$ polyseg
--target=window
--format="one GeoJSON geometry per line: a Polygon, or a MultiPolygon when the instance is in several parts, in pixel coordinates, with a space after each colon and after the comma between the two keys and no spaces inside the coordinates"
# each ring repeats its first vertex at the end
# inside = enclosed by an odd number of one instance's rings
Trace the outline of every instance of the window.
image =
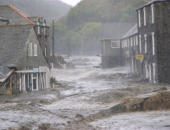
{"type": "Polygon", "coordinates": [[[28,56],[33,56],[33,54],[32,43],[30,43],[32,42],[28,43],[28,56]]]}
{"type": "Polygon", "coordinates": [[[111,48],[120,48],[120,42],[118,41],[111,41],[111,48]]]}
{"type": "Polygon", "coordinates": [[[152,54],[155,55],[155,34],[156,33],[152,32],[152,54]]]}
{"type": "Polygon", "coordinates": [[[138,22],[140,28],[141,26],[141,13],[139,9],[138,11],[138,22]]]}
{"type": "Polygon", "coordinates": [[[134,60],[132,58],[131,70],[132,74],[134,71],[134,60]]]}
{"type": "Polygon", "coordinates": [[[45,46],[45,56],[47,56],[47,48],[45,46]]]}
{"type": "Polygon", "coordinates": [[[142,44],[141,46],[142,42],[142,37],[143,36],[139,35],[139,50],[141,55],[142,51],[142,44]]]}
{"type": "Polygon", "coordinates": [[[148,65],[149,64],[145,63],[145,76],[147,80],[149,78],[149,74],[148,65]]]}
{"type": "Polygon", "coordinates": [[[134,43],[133,42],[133,38],[131,38],[131,47],[133,47],[134,43]]]}
{"type": "Polygon", "coordinates": [[[135,47],[136,45],[136,37],[133,37],[133,41],[135,47]]]}
{"type": "Polygon", "coordinates": [[[154,9],[154,4],[152,4],[151,7],[151,13],[152,19],[152,23],[153,25],[155,20],[154,16],[155,18],[154,9]]]}
{"type": "Polygon", "coordinates": [[[133,46],[132,45],[132,41],[130,37],[129,39],[129,47],[133,46]]]}
{"type": "Polygon", "coordinates": [[[156,83],[156,63],[151,64],[153,65],[153,82],[156,83]]]}
{"type": "Polygon", "coordinates": [[[130,48],[131,44],[130,39],[128,39],[128,48],[130,48]]]}
{"type": "Polygon", "coordinates": [[[38,90],[38,74],[36,73],[35,72],[32,76],[32,84],[33,82],[32,86],[33,84],[32,88],[33,92],[34,90],[38,90]]]}
{"type": "Polygon", "coordinates": [[[136,46],[138,46],[138,36],[136,36],[136,46]]]}
{"type": "Polygon", "coordinates": [[[152,78],[152,68],[150,63],[149,68],[149,79],[151,82],[152,78]]]}
{"type": "Polygon", "coordinates": [[[144,35],[145,47],[145,53],[147,53],[147,34],[144,35]]]}
{"type": "Polygon", "coordinates": [[[34,44],[34,56],[38,56],[37,49],[37,44],[34,44]]]}
{"type": "Polygon", "coordinates": [[[144,26],[146,26],[146,8],[144,6],[143,10],[144,16],[144,26]]]}

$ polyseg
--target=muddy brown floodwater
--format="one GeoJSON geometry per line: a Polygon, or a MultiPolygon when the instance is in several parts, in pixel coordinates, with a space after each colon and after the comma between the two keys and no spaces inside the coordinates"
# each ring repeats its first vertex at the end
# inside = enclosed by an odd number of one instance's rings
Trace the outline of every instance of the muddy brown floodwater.
{"type": "Polygon", "coordinates": [[[0,130],[3,129],[35,130],[39,129],[42,130],[52,129],[57,130],[91,130],[95,129],[100,130],[170,130],[170,111],[155,111],[122,113],[112,114],[109,110],[121,102],[128,97],[146,97],[151,94],[162,89],[163,87],[169,90],[170,86],[168,85],[154,85],[142,82],[138,82],[133,78],[128,75],[128,67],[119,67],[112,69],[106,69],[104,70],[100,68],[100,57],[72,57],[65,60],[75,65],[75,69],[67,69],[53,70],[53,75],[55,76],[56,80],[55,88],[43,91],[36,92],[18,95],[18,96],[9,97],[1,96],[0,101],[0,130]],[[96,115],[94,119],[92,115],[96,115]]]}

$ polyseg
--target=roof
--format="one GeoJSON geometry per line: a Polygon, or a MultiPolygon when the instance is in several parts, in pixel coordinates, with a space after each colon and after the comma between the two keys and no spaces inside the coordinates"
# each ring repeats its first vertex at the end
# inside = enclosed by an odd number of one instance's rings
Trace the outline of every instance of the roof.
{"type": "Polygon", "coordinates": [[[154,3],[157,2],[170,2],[170,0],[151,0],[151,1],[145,4],[139,8],[138,9],[138,10],[144,7],[154,3]]]}
{"type": "Polygon", "coordinates": [[[137,24],[133,26],[122,38],[126,38],[138,33],[137,24]]]}
{"type": "Polygon", "coordinates": [[[107,38],[102,39],[100,40],[103,41],[109,40],[110,42],[110,40],[113,41],[120,41],[120,39],[107,38]]]}
{"type": "Polygon", "coordinates": [[[5,80],[6,82],[6,79],[16,70],[12,69],[7,68],[9,67],[0,66],[0,83],[3,83],[5,80]]]}
{"type": "Polygon", "coordinates": [[[0,66],[18,66],[16,65],[20,64],[21,59],[23,59],[24,55],[22,55],[27,53],[22,53],[26,51],[25,46],[25,44],[27,40],[29,35],[32,28],[32,26],[30,25],[14,25],[12,26],[0,26],[0,40],[1,38],[0,45],[0,66]]]}
{"type": "Polygon", "coordinates": [[[23,13],[18,9],[11,5],[4,5],[2,6],[1,4],[0,9],[0,14],[1,18],[2,16],[7,19],[11,20],[13,23],[11,24],[24,24],[22,23],[34,25],[35,23],[31,20],[23,13]],[[14,14],[15,12],[16,16],[14,16],[14,14]],[[22,20],[19,20],[20,17],[22,20]],[[12,13],[13,11],[14,13],[12,13]]]}
{"type": "Polygon", "coordinates": [[[35,23],[28,18],[27,18],[25,14],[23,13],[18,9],[11,5],[9,5],[10,8],[23,18],[28,22],[29,22],[29,23],[34,25],[35,23]]]}

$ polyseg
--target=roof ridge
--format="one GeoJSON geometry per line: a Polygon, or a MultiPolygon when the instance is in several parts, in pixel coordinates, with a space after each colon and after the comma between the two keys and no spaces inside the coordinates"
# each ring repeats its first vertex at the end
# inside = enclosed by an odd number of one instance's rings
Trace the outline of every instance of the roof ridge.
{"type": "Polygon", "coordinates": [[[18,26],[28,26],[33,24],[28,24],[30,23],[26,24],[12,24],[8,25],[6,24],[0,25],[0,27],[6,27],[9,26],[7,27],[18,26]]]}
{"type": "Polygon", "coordinates": [[[28,22],[33,25],[35,25],[35,23],[28,18],[20,11],[18,9],[11,5],[8,5],[8,7],[9,7],[14,11],[28,22]]]}

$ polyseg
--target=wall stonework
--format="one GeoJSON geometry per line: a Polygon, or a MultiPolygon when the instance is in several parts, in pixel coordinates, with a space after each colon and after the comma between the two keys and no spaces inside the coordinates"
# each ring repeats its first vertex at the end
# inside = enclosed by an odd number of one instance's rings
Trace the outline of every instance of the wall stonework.
{"type": "Polygon", "coordinates": [[[114,67],[119,66],[121,65],[121,61],[120,46],[120,41],[118,40],[109,39],[105,39],[101,41],[102,43],[102,67],[105,68],[110,68],[114,67]]]}
{"type": "MultiPolygon", "coordinates": [[[[170,51],[170,44],[169,46],[170,40],[170,15],[169,11],[170,9],[170,2],[166,1],[155,1],[155,2],[148,4],[145,6],[139,9],[137,12],[139,11],[143,13],[143,11],[144,7],[146,10],[146,25],[144,25],[142,21],[142,27],[139,27],[139,18],[138,21],[138,29],[139,35],[143,36],[142,37],[142,55],[144,55],[144,59],[142,64],[140,68],[142,73],[141,74],[141,78],[150,80],[149,79],[154,83],[170,83],[170,54],[169,49],[170,51]],[[150,65],[151,67],[151,76],[150,78],[145,76],[147,72],[147,68],[149,68],[150,65]],[[154,22],[155,23],[151,22],[152,17],[151,13],[152,9],[152,6],[154,6],[154,22]],[[147,35],[147,53],[145,53],[145,35],[147,35]],[[152,36],[154,32],[154,38],[153,40],[152,36]],[[147,67],[145,67],[146,64],[147,67]]],[[[143,22],[144,20],[144,15],[141,15],[141,18],[143,22]]]]}
{"type": "Polygon", "coordinates": [[[140,79],[144,80],[148,80],[149,82],[156,83],[170,83],[170,12],[170,1],[167,0],[163,1],[156,0],[156,1],[149,2],[151,3],[145,5],[137,10],[137,34],[133,33],[121,39],[121,43],[122,65],[124,65],[128,63],[130,66],[131,71],[129,72],[136,74],[140,79]],[[138,37],[138,45],[137,43],[134,47],[133,40],[132,40],[135,35],[138,37]],[[142,55],[143,57],[144,58],[140,61],[135,59],[137,55],[142,55]]]}

